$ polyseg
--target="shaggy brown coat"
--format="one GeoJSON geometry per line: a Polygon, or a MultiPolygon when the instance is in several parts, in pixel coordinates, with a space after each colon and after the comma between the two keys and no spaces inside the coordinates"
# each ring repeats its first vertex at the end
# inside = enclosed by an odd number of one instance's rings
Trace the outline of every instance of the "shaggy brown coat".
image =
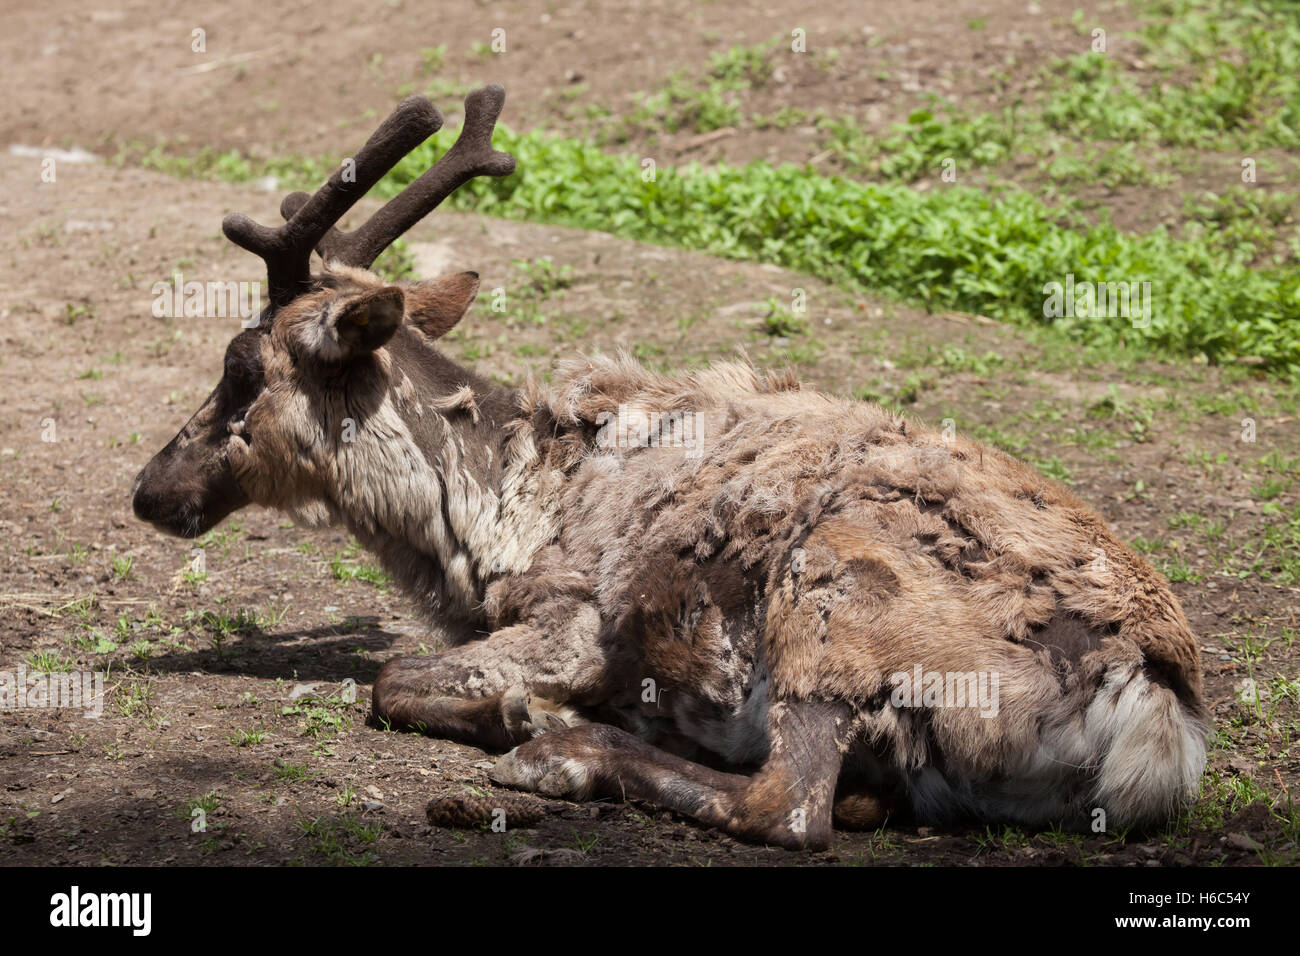
{"type": "MultiPolygon", "coordinates": [[[[481,634],[442,654],[389,661],[373,688],[377,718],[504,750],[495,780],[557,797],[637,797],[696,817],[745,838],[794,847],[827,845],[832,824],[872,826],[895,810],[936,822],[962,817],[1036,824],[1125,826],[1163,819],[1194,791],[1203,768],[1207,727],[1196,642],[1167,584],[1067,490],[995,448],[936,432],[875,405],[806,391],[789,375],[763,375],[741,362],[676,376],[651,373],[627,357],[595,358],[566,367],[553,385],[504,391],[443,358],[433,343],[461,317],[478,288],[473,273],[396,288],[359,269],[336,269],[278,314],[269,333],[244,333],[231,352],[260,386],[224,440],[196,433],[223,425],[202,408],[185,443],[218,449],[204,474],[228,473],[242,496],[314,523],[342,523],[375,553],[431,620],[481,634]],[[640,428],[655,415],[674,423],[677,432],[640,428]],[[983,689],[978,701],[953,696],[952,686],[983,689]]],[[[159,524],[203,508],[189,500],[161,505],[157,483],[179,454],[172,444],[140,477],[136,509],[159,524]]]]}

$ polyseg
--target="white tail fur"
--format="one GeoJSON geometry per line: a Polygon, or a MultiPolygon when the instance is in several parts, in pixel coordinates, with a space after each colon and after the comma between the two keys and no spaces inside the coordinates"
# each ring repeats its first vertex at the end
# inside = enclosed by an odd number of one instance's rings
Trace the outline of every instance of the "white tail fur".
{"type": "Polygon", "coordinates": [[[1205,764],[1208,728],[1179,701],[1173,691],[1148,679],[1139,667],[1112,668],[1086,711],[1084,731],[1092,752],[1101,756],[1101,767],[1094,793],[1095,803],[1109,814],[1108,828],[1123,827],[1168,817],[1194,795],[1205,764]]]}

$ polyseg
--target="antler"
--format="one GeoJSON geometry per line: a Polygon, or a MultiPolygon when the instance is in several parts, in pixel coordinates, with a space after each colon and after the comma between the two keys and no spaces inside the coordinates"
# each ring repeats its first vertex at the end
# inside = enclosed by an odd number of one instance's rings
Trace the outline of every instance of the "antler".
{"type": "MultiPolygon", "coordinates": [[[[440,204],[445,198],[470,179],[485,175],[497,177],[511,174],[515,168],[514,156],[492,149],[491,140],[496,121],[504,105],[505,91],[500,85],[493,84],[470,93],[466,98],[464,122],[456,142],[436,163],[377,212],[362,226],[348,234],[331,228],[317,246],[322,258],[366,269],[394,241],[440,204]]],[[[292,216],[307,197],[300,192],[287,197],[281,214],[292,216]]]]}
{"type": "Polygon", "coordinates": [[[390,244],[467,181],[479,175],[506,176],[516,168],[513,156],[491,149],[491,136],[504,102],[504,89],[496,83],[473,92],[465,99],[465,121],[457,141],[441,159],[355,231],[343,234],[334,224],[404,156],[443,126],[443,116],[425,96],[413,96],[403,100],[354,157],[354,181],[344,181],[344,169],[337,170],[314,195],[298,192],[286,196],[280,207],[286,222],[277,228],[265,227],[238,213],[223,220],[223,231],[233,242],[263,258],[267,265],[271,302],[277,306],[288,304],[310,284],[310,257],[313,247],[326,259],[365,268],[390,244]]]}

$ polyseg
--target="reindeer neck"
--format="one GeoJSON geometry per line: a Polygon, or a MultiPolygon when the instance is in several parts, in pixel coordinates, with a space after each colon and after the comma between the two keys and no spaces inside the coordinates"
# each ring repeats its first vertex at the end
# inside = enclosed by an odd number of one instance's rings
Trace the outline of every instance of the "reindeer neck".
{"type": "Polygon", "coordinates": [[[486,584],[497,575],[526,570],[537,550],[553,537],[558,526],[558,486],[551,480],[552,495],[541,490],[547,483],[531,421],[521,407],[521,394],[490,383],[430,348],[411,332],[399,335],[390,346],[391,362],[386,406],[391,411],[367,437],[368,445],[338,509],[349,528],[431,617],[455,617],[466,624],[482,624],[486,584]]]}

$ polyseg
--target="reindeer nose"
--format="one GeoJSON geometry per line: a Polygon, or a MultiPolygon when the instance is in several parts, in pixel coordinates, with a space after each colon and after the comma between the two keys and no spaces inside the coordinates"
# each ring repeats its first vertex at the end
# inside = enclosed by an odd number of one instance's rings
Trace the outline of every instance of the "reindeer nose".
{"type": "Polygon", "coordinates": [[[148,467],[147,465],[137,476],[134,482],[132,490],[132,505],[135,516],[141,520],[148,522],[156,520],[159,514],[160,497],[145,480],[148,467]]]}
{"type": "Polygon", "coordinates": [[[135,516],[158,527],[170,528],[175,522],[181,493],[177,487],[176,476],[156,456],[137,474],[132,491],[132,506],[135,516]]]}

